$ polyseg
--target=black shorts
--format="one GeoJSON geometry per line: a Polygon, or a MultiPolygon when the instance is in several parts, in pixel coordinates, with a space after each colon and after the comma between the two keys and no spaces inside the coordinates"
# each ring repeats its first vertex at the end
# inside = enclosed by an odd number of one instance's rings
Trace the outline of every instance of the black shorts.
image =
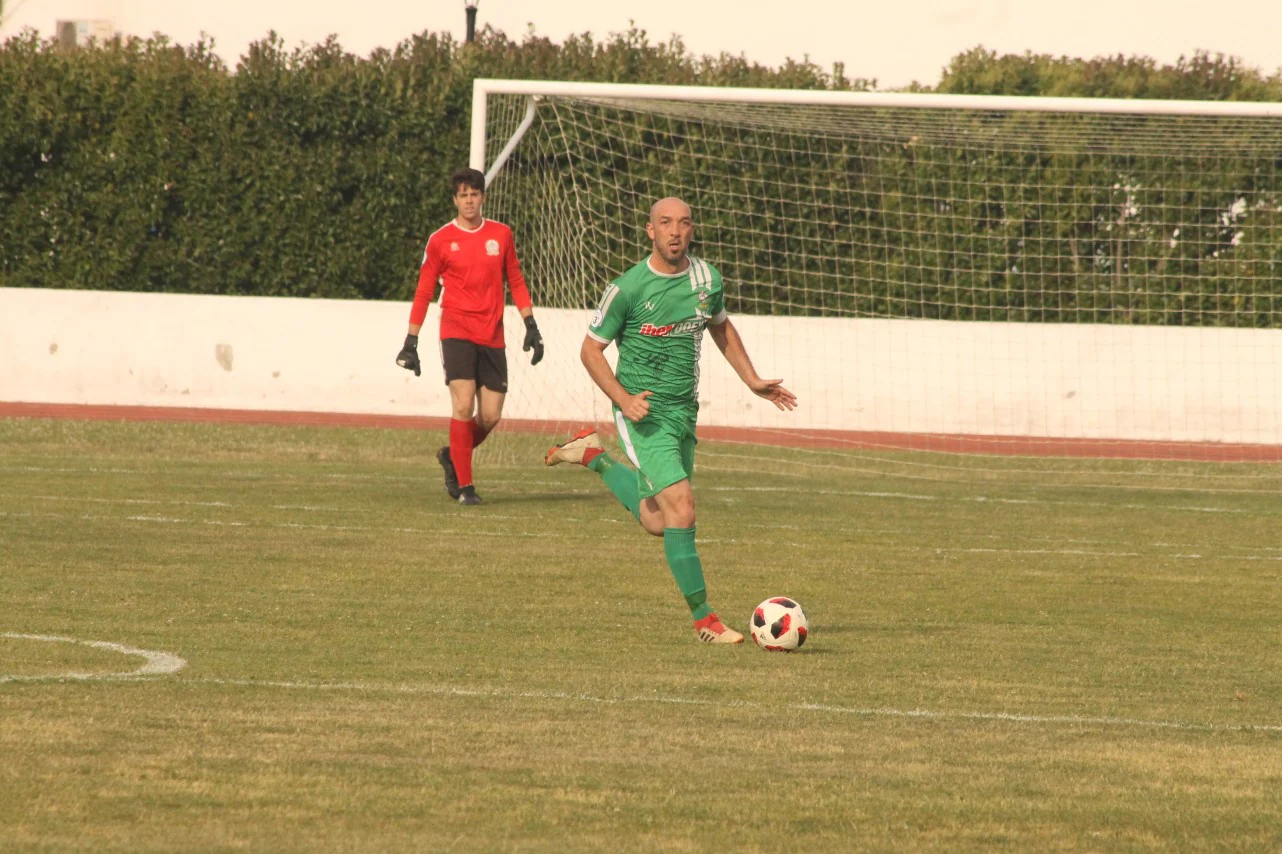
{"type": "Polygon", "coordinates": [[[471,380],[483,387],[506,394],[508,375],[505,349],[480,346],[466,339],[441,339],[440,349],[446,384],[454,380],[471,380]]]}

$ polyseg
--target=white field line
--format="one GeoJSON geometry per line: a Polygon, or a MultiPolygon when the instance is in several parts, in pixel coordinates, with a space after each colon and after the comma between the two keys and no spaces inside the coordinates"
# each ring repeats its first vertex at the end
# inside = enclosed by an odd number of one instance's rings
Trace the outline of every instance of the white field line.
{"type": "MultiPolygon", "coordinates": [[[[232,509],[244,509],[245,505],[226,502],[200,502],[176,500],[97,498],[75,496],[36,495],[31,500],[54,502],[143,505],[214,507],[232,509]]],[[[313,512],[330,512],[343,515],[377,514],[386,512],[380,508],[327,507],[307,505],[267,505],[268,509],[279,510],[295,510],[313,512]]],[[[425,515],[443,518],[458,518],[458,511],[430,511],[414,509],[415,515],[425,515]]],[[[486,512],[485,519],[520,520],[529,518],[527,516],[494,514],[486,512]]]]}
{"type": "Polygon", "coordinates": [[[988,548],[966,548],[962,549],[948,548],[940,548],[936,550],[941,553],[957,552],[968,553],[1035,554],[1051,554],[1108,557],[1140,557],[1142,553],[1134,552],[1107,552],[1076,549],[1010,549],[988,548]]]}
{"type": "Polygon", "coordinates": [[[211,507],[235,507],[231,503],[219,501],[206,501],[143,499],[129,498],[131,499],[99,498],[84,496],[68,496],[34,495],[32,499],[43,501],[62,501],[111,504],[186,506],[211,507]]]}
{"type": "Polygon", "coordinates": [[[444,685],[353,682],[321,682],[212,678],[183,678],[181,682],[256,688],[270,688],[290,690],[438,696],[468,698],[527,699],[611,705],[662,705],[695,706],[720,709],[745,709],[769,712],[810,712],[866,717],[929,720],[964,720],[984,722],[1089,727],[1149,728],[1201,732],[1255,732],[1282,733],[1282,724],[1217,724],[1107,716],[1069,715],[1041,715],[1001,712],[947,711],[846,706],[812,703],[765,704],[751,701],[722,701],[660,695],[602,696],[589,693],[483,687],[461,687],[444,685]]]}
{"type": "MultiPolygon", "coordinates": [[[[866,461],[901,468],[944,471],[954,473],[1072,477],[1157,477],[1193,479],[1237,479],[1273,481],[1279,477],[1273,463],[1257,461],[1199,461],[1097,458],[1085,457],[1049,457],[1039,458],[1055,463],[1065,463],[1063,467],[1048,465],[1032,468],[1015,466],[989,467],[962,466],[866,455],[855,456],[839,451],[790,447],[786,449],[788,454],[798,456],[835,456],[856,463],[850,466],[829,462],[807,462],[790,458],[753,456],[702,449],[699,455],[704,458],[741,460],[757,463],[785,463],[790,466],[860,474],[882,471],[879,467],[861,464],[866,461]],[[1089,466],[1097,463],[1143,465],[1198,465],[1209,472],[1150,471],[1125,472],[1089,466]],[[1234,471],[1233,467],[1247,468],[1246,472],[1234,471]]],[[[1141,485],[1089,484],[1049,484],[1073,488],[1081,486],[1098,486],[1104,488],[1150,489],[1201,489],[1195,486],[1171,487],[1141,485]]],[[[918,480],[945,481],[949,479],[938,476],[897,472],[893,476],[918,480]]],[[[1242,490],[1230,489],[1224,491],[1275,492],[1280,490],[1242,490]]],[[[969,461],[979,456],[965,455],[969,461]]],[[[1009,460],[1034,459],[1005,457],[1009,460]]]]}
{"type": "Polygon", "coordinates": [[[1210,513],[1244,513],[1253,512],[1244,509],[1213,506],[1173,505],[1151,505],[1132,503],[1098,502],[1045,499],[1011,498],[978,495],[970,496],[943,496],[913,493],[803,488],[772,486],[752,487],[700,485],[697,489],[701,492],[737,492],[824,495],[886,499],[899,499],[913,501],[951,503],[987,503],[1021,505],[1076,506],[1104,509],[1129,509],[1149,511],[1168,511],[1210,513]]]}
{"type": "MultiPolygon", "coordinates": [[[[594,542],[600,540],[598,535],[573,535],[560,532],[546,532],[499,530],[488,530],[476,528],[454,529],[351,525],[333,525],[289,522],[269,523],[230,520],[196,519],[150,515],[111,516],[106,515],[17,512],[0,511],[0,518],[27,519],[47,518],[97,522],[119,522],[124,521],[140,523],[258,529],[288,529],[345,532],[401,533],[442,537],[487,537],[517,539],[526,538],[540,538],[594,542]]],[[[487,516],[486,519],[507,518],[524,518],[487,516]]]]}
{"type": "MultiPolygon", "coordinates": [[[[1124,490],[1134,492],[1175,493],[1195,493],[1276,496],[1282,494],[1279,489],[1214,487],[1206,485],[1166,486],[1138,483],[1054,482],[1053,478],[1066,474],[1106,476],[1115,478],[1132,477],[1173,477],[1177,475],[1157,472],[1124,473],[1120,472],[1067,472],[1016,470],[992,473],[1036,475],[1039,481],[1015,480],[1013,484],[1049,489],[1075,489],[1124,490]]],[[[869,475],[945,485],[964,483],[965,477],[946,478],[885,471],[874,467],[862,468],[811,465],[812,468],[823,468],[830,472],[839,472],[853,476],[869,475]]],[[[808,478],[813,476],[805,473],[699,464],[697,472],[709,472],[750,474],[756,476],[808,478]]],[[[1250,479],[1243,475],[1223,474],[1219,475],[1178,475],[1187,477],[1201,477],[1207,479],[1250,479]]],[[[1281,476],[1271,474],[1252,476],[1272,483],[1281,476]]],[[[965,470],[964,474],[983,474],[989,470],[965,470]]]]}
{"type": "MultiPolygon", "coordinates": [[[[33,495],[31,500],[57,502],[82,502],[102,504],[200,506],[254,510],[251,506],[227,502],[198,502],[178,500],[170,501],[151,499],[99,498],[79,496],[33,495]]],[[[386,512],[380,508],[281,504],[267,506],[273,510],[295,510],[320,513],[333,513],[343,516],[386,512]]],[[[938,500],[933,496],[883,492],[848,493],[863,496],[929,501],[938,500]]],[[[1107,545],[1107,541],[1067,538],[1029,537],[1030,541],[1038,542],[1107,545]]],[[[801,526],[790,524],[740,523],[736,527],[770,530],[804,530],[801,526]]],[[[563,516],[563,521],[622,524],[623,520],[611,517],[563,516]]],[[[1035,503],[1028,500],[975,497],[958,500],[967,501],[1025,504],[1035,503]]],[[[414,515],[426,515],[436,518],[458,518],[458,513],[453,511],[432,511],[416,509],[414,515]]],[[[874,533],[918,536],[918,532],[899,529],[861,529],[864,534],[874,533]]],[[[1208,548],[1208,544],[1156,542],[1147,545],[1162,548],[1170,547],[1208,548]]],[[[1282,548],[1225,545],[1226,548],[1282,552],[1282,548]]],[[[521,520],[529,517],[486,513],[485,519],[521,520]]],[[[969,533],[974,537],[988,539],[1010,539],[1004,535],[969,533]]],[[[1220,508],[1191,508],[1205,512],[1242,512],[1220,508]]],[[[611,508],[615,505],[607,499],[603,502],[611,508]]],[[[719,491],[719,487],[708,487],[709,491],[719,491]]],[[[10,513],[13,516],[32,514],[10,513]]]]}
{"type": "MultiPolygon", "coordinates": [[[[705,456],[759,461],[778,461],[783,453],[796,457],[835,458],[833,463],[810,463],[812,467],[859,470],[868,462],[930,470],[963,470],[981,473],[1041,474],[1046,473],[1109,473],[1108,468],[1084,470],[1084,466],[1121,464],[1150,465],[1189,465],[1208,469],[1257,468],[1270,465],[1268,461],[1252,460],[1210,460],[1132,457],[1099,457],[1049,453],[1043,455],[1031,454],[973,453],[932,450],[919,450],[890,446],[873,446],[844,448],[800,447],[791,444],[770,447],[754,443],[722,440],[708,443],[712,448],[701,448],[700,453],[705,456]],[[719,450],[722,445],[739,450],[757,449],[773,456],[719,450]],[[964,459],[968,465],[949,464],[948,460],[964,459]],[[844,467],[841,462],[854,463],[844,467]],[[888,453],[896,456],[881,456],[888,453]]],[[[778,431],[779,437],[791,440],[790,433],[778,431]]],[[[1205,476],[1190,472],[1177,474],[1187,477],[1205,476]]]]}
{"type": "MultiPolygon", "coordinates": [[[[600,540],[597,534],[572,534],[563,532],[496,530],[476,528],[455,529],[394,526],[349,525],[288,522],[267,523],[254,521],[199,519],[140,514],[121,516],[0,511],[0,519],[64,519],[93,522],[104,521],[257,529],[286,529],[343,532],[397,533],[461,538],[482,537],[521,539],[550,539],[591,542],[600,540]]],[[[857,546],[865,549],[894,548],[899,550],[930,552],[937,554],[970,553],[1062,555],[1096,557],[1158,558],[1167,557],[1228,561],[1282,561],[1282,555],[1227,554],[1223,555],[1182,554],[1170,555],[1128,552],[1041,548],[1035,549],[977,547],[967,548],[879,544],[869,543],[857,546]]],[[[826,543],[772,540],[768,541],[734,537],[700,537],[696,541],[701,544],[802,548],[830,548],[826,543]]],[[[514,519],[525,518],[486,515],[485,519],[514,519]]],[[[1184,544],[1185,548],[1201,548],[1196,544],[1184,544]]],[[[764,525],[755,527],[773,530],[777,527],[764,525]]],[[[778,526],[783,529],[794,530],[796,526],[778,526]]]]}
{"type": "MultiPolygon", "coordinates": [[[[810,712],[870,717],[933,720],[962,720],[1003,723],[1061,725],[1076,727],[1109,727],[1148,728],[1205,732],[1253,732],[1282,733],[1282,724],[1215,724],[1107,716],[1069,715],[1041,715],[1000,712],[952,711],[858,707],[813,703],[765,704],[749,701],[720,701],[660,695],[609,697],[587,693],[481,687],[471,688],[444,685],[353,682],[317,682],[196,677],[179,680],[185,683],[294,690],[464,697],[483,697],[564,701],[610,705],[636,705],[649,704],[699,706],[712,708],[810,712]]],[[[151,651],[104,641],[83,641],[71,637],[0,632],[1,638],[77,644],[145,658],[143,666],[128,672],[90,674],[74,672],[35,676],[0,675],[0,682],[139,681],[176,673],[186,667],[187,661],[171,653],[151,651]]]]}
{"type": "MultiPolygon", "coordinates": [[[[818,496],[832,496],[948,503],[984,503],[1041,506],[1070,506],[1112,510],[1123,509],[1145,511],[1244,514],[1260,514],[1272,511],[1256,510],[1210,505],[1157,505],[1108,501],[1085,501],[1035,498],[1014,498],[984,495],[948,496],[892,491],[877,491],[819,488],[800,486],[740,486],[699,484],[698,493],[749,493],[818,496]]],[[[518,493],[524,494],[531,485],[557,487],[561,494],[590,495],[599,493],[597,489],[567,489],[564,481],[511,480],[496,478],[486,482],[499,486],[515,486],[518,493]]],[[[308,479],[292,478],[272,479],[262,474],[224,472],[217,474],[207,474],[206,480],[257,479],[275,483],[308,483],[308,479]]],[[[420,482],[423,478],[389,475],[328,474],[319,476],[325,479],[340,479],[356,481],[405,481],[420,482]]],[[[25,467],[19,470],[31,472],[81,473],[94,474],[105,470],[25,467]]],[[[1272,494],[1253,490],[1218,490],[1224,492],[1243,492],[1249,494],[1272,494]]],[[[109,470],[113,473],[154,474],[159,472],[109,470]]],[[[1198,492],[1213,492],[1218,491],[1205,489],[1198,492]]]]}
{"type": "Polygon", "coordinates": [[[187,666],[186,660],[171,653],[147,650],[105,641],[82,640],[65,636],[26,634],[5,632],[0,634],[0,638],[50,643],[63,643],[81,645],[129,656],[138,656],[144,659],[143,665],[132,671],[99,673],[68,672],[45,676],[21,676],[0,674],[0,683],[11,682],[68,681],[109,681],[148,678],[176,673],[187,666]]]}
{"type": "Polygon", "coordinates": [[[9,466],[0,468],[0,472],[17,473],[57,473],[80,474],[142,474],[146,475],[164,472],[144,471],[132,469],[88,467],[55,467],[33,466],[9,466]]]}
{"type": "MultiPolygon", "coordinates": [[[[315,478],[283,477],[260,472],[225,470],[217,472],[183,472],[115,468],[18,466],[0,468],[0,472],[84,474],[127,474],[147,476],[166,475],[198,477],[202,480],[248,480],[280,484],[312,482],[317,479],[357,482],[398,482],[423,483],[424,476],[350,473],[318,473],[315,478]]],[[[1034,484],[1016,484],[1044,489],[1091,489],[1124,490],[1140,492],[1251,495],[1271,496],[1282,495],[1282,490],[1218,488],[1199,486],[1170,487],[1128,484],[1087,484],[1059,483],[1048,480],[1034,484]]],[[[817,489],[805,486],[753,487],[699,485],[699,491],[760,491],[794,493],[806,495],[823,494],[878,497],[918,498],[905,493],[886,493],[817,489]]],[[[922,500],[952,501],[956,500],[1005,501],[1011,503],[1049,504],[1066,503],[1080,506],[1119,507],[1149,510],[1158,508],[1140,504],[1119,505],[1113,502],[1060,502],[1042,499],[1005,499],[976,496],[970,499],[932,496],[922,500]]],[[[520,489],[532,486],[555,487],[559,492],[588,493],[594,490],[566,489],[566,481],[543,479],[509,479],[499,476],[486,478],[486,484],[514,486],[520,489]]],[[[723,471],[762,475],[765,470],[725,469],[715,466],[699,465],[696,472],[716,472],[723,471]]],[[[894,477],[924,480],[934,483],[959,483],[955,480],[941,480],[937,478],[913,478],[895,473],[894,477]]],[[[1209,507],[1205,512],[1244,512],[1248,511],[1209,507]]],[[[855,474],[876,473],[871,470],[848,470],[855,474]]],[[[1105,473],[1116,477],[1131,476],[1124,473],[1105,473]]],[[[1185,507],[1167,507],[1172,510],[1196,509],[1185,507]]],[[[1049,476],[1057,473],[1042,472],[1049,476]]],[[[1209,479],[1217,475],[1204,475],[1209,479]]]]}

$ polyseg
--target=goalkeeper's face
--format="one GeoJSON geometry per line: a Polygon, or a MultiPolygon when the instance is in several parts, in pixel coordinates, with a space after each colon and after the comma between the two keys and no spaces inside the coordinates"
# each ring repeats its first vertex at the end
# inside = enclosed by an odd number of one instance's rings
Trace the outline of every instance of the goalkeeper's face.
{"type": "Polygon", "coordinates": [[[679,199],[669,198],[657,202],[651,210],[650,220],[647,224],[647,233],[652,242],[654,252],[669,265],[679,265],[684,258],[693,235],[692,215],[689,207],[679,199]]]}
{"type": "Polygon", "coordinates": [[[460,218],[465,221],[474,221],[478,219],[485,197],[484,193],[466,185],[460,184],[453,198],[460,218]]]}

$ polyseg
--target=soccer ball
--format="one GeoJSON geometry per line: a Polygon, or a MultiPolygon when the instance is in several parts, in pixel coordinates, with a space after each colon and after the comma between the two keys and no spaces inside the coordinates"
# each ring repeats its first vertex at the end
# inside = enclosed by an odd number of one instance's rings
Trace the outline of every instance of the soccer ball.
{"type": "Polygon", "coordinates": [[[750,625],[751,634],[754,641],[758,646],[768,651],[793,652],[805,643],[808,633],[808,620],[800,604],[794,600],[784,597],[773,597],[764,601],[754,610],[750,625]]]}

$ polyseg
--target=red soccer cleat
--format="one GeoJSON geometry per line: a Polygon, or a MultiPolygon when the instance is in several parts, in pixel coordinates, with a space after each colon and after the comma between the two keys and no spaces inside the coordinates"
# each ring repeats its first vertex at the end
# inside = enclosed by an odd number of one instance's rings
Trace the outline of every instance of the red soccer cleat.
{"type": "MultiPolygon", "coordinates": [[[[586,464],[585,457],[589,451],[600,452],[603,448],[595,428],[588,427],[582,430],[569,440],[549,450],[545,457],[545,465],[552,466],[562,463],[586,464]]],[[[587,457],[588,461],[597,454],[592,454],[587,457]]]]}
{"type": "Polygon", "coordinates": [[[695,631],[700,641],[711,644],[741,644],[744,640],[743,635],[725,626],[714,612],[707,616],[694,622],[695,631]]]}

